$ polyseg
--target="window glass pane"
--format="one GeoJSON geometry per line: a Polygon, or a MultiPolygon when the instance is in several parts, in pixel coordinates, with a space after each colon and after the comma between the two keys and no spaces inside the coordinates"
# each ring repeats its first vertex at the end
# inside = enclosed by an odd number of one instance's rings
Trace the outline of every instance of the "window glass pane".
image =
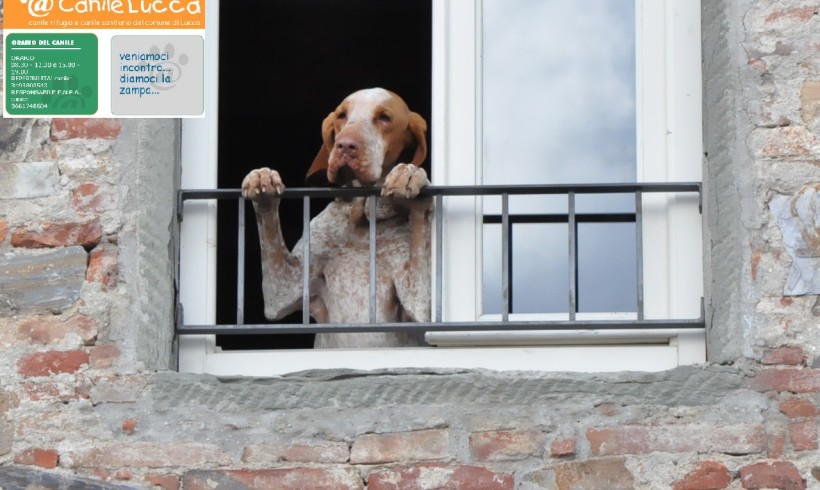
{"type": "Polygon", "coordinates": [[[567,183],[592,182],[626,182],[635,180],[635,37],[633,0],[483,0],[483,81],[484,182],[490,184],[567,183]]]}
{"type": "Polygon", "coordinates": [[[635,223],[579,223],[578,228],[578,280],[579,284],[578,311],[583,312],[637,312],[637,279],[635,241],[635,223]]]}
{"type": "MultiPolygon", "coordinates": [[[[566,224],[516,224],[513,228],[511,249],[513,258],[511,270],[512,300],[511,309],[513,313],[566,313],[568,309],[568,240],[566,224]],[[564,254],[559,256],[552,251],[564,249],[564,254]],[[526,256],[527,261],[517,259],[526,256]]],[[[485,253],[483,259],[484,281],[483,285],[484,305],[484,312],[490,314],[502,313],[503,303],[501,292],[502,258],[501,253],[501,224],[486,224],[483,235],[485,253]]]]}
{"type": "MultiPolygon", "coordinates": [[[[634,182],[636,178],[635,13],[634,0],[483,0],[482,23],[482,84],[483,184],[539,184],[634,182]]],[[[587,263],[578,265],[579,270],[590,271],[578,277],[579,297],[587,298],[583,311],[624,311],[623,306],[633,300],[606,298],[598,293],[601,280],[607,284],[634,284],[634,240],[615,240],[624,250],[617,249],[605,234],[587,232],[578,241],[579,250],[608,250],[608,257],[632,257],[633,268],[609,267],[607,260],[595,261],[584,255],[587,263]]],[[[525,270],[546,272],[555,269],[552,264],[567,260],[567,242],[555,243],[549,240],[536,250],[520,246],[513,261],[525,270]]],[[[577,196],[576,210],[580,213],[629,212],[635,209],[632,195],[577,196]]],[[[544,280],[527,273],[533,283],[518,280],[514,285],[514,313],[519,305],[528,311],[540,303],[539,312],[557,311],[542,298],[544,280]]],[[[510,213],[566,213],[566,198],[528,197],[511,202],[510,213]]],[[[500,240],[485,240],[485,254],[500,258],[500,240]]],[[[501,213],[496,199],[485,201],[484,214],[501,213]]],[[[563,286],[561,311],[566,311],[567,280],[556,281],[563,286]]],[[[490,287],[493,278],[484,273],[485,291],[490,287]]],[[[486,303],[485,312],[496,309],[486,303]]]]}

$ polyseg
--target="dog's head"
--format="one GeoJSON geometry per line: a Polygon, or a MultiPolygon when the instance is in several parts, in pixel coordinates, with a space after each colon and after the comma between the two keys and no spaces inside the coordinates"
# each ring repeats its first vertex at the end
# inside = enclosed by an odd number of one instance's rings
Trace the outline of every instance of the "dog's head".
{"type": "Polygon", "coordinates": [[[325,173],[328,182],[343,186],[352,185],[375,185],[385,177],[392,167],[401,162],[402,154],[412,154],[410,163],[419,166],[427,156],[426,122],[419,114],[410,111],[403,99],[393,92],[380,88],[372,88],[358,91],[346,97],[338,107],[325,118],[322,125],[323,144],[307,174],[308,182],[325,173]]]}

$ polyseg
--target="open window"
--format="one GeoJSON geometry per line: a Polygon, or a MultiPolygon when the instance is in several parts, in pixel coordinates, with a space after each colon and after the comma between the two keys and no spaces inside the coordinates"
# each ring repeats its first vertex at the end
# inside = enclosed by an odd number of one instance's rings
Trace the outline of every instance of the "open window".
{"type": "MultiPolygon", "coordinates": [[[[220,13],[219,121],[217,159],[217,187],[221,189],[237,188],[250,170],[263,166],[276,168],[287,187],[304,187],[306,172],[321,145],[321,122],[349,93],[362,88],[381,86],[400,94],[411,108],[429,121],[431,106],[431,2],[414,0],[391,1],[359,0],[341,2],[337,0],[279,1],[241,0],[266,20],[264,28],[248,29],[245,9],[237,8],[237,2],[222,2],[220,13]],[[255,93],[259,99],[251,101],[242,93],[255,93]],[[243,74],[254,73],[250,79],[243,74]]],[[[237,200],[219,202],[217,214],[216,276],[220,291],[216,304],[216,323],[234,324],[236,313],[237,200]]],[[[242,288],[244,296],[244,322],[248,324],[267,324],[263,311],[258,237],[251,206],[247,204],[249,222],[244,249],[247,261],[242,288]]],[[[225,350],[312,348],[313,334],[285,334],[281,335],[217,335],[216,346],[225,350]]],[[[284,237],[291,249],[302,235],[302,204],[300,200],[284,200],[280,208],[284,237]]],[[[327,200],[316,199],[310,206],[314,216],[324,208],[327,200]]],[[[278,323],[301,323],[301,313],[295,313],[278,323]]],[[[424,167],[430,171],[429,158],[424,167]]]]}
{"type": "MultiPolygon", "coordinates": [[[[700,182],[701,147],[699,2],[630,0],[533,2],[524,0],[378,1],[297,0],[274,2],[245,2],[264,12],[265,26],[250,30],[224,6],[209,16],[209,70],[220,79],[220,94],[210,94],[207,119],[183,122],[183,189],[236,188],[249,169],[268,164],[283,173],[287,185],[299,186],[319,144],[319,122],[346,94],[365,86],[384,86],[401,94],[430,123],[431,155],[428,169],[435,185],[466,185],[700,182]],[[264,61],[272,76],[254,78],[251,90],[247,71],[264,61]]],[[[640,329],[638,320],[701,317],[702,268],[698,192],[636,193],[629,189],[621,193],[566,192],[547,196],[444,196],[436,257],[438,312],[445,322],[524,321],[532,322],[593,321],[623,322],[624,329],[429,332],[430,348],[356,351],[314,351],[310,335],[243,336],[187,335],[180,336],[180,370],[221,374],[269,375],[311,368],[451,367],[538,370],[654,370],[705,361],[703,329],[640,329]]],[[[245,323],[263,323],[256,229],[248,225],[244,239],[236,240],[237,204],[209,200],[185,202],[181,242],[180,297],[186,324],[230,324],[240,314],[245,323]],[[248,268],[236,274],[237,246],[244,248],[248,268]]],[[[302,232],[302,212],[298,199],[284,217],[286,240],[294,244],[302,232]]]]}

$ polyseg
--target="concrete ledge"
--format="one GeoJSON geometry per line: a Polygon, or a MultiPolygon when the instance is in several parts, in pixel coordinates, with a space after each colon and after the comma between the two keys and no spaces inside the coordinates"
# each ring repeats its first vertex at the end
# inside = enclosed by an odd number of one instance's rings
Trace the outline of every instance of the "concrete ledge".
{"type": "Polygon", "coordinates": [[[536,406],[544,403],[596,395],[629,403],[645,403],[671,406],[680,405],[700,406],[717,403],[729,392],[742,388],[745,376],[736,370],[717,366],[704,367],[683,367],[659,373],[642,373],[630,372],[607,374],[515,373],[432,371],[315,371],[280,378],[262,379],[249,378],[221,379],[206,375],[163,373],[155,377],[150,389],[155,410],[177,409],[184,404],[221,412],[249,413],[261,411],[331,407],[342,408],[361,408],[403,405],[450,406],[498,405],[536,406]]]}

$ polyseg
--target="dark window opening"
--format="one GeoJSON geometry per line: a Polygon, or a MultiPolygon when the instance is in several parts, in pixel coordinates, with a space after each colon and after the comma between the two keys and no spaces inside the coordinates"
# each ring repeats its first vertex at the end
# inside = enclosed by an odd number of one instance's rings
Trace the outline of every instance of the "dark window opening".
{"type": "MultiPolygon", "coordinates": [[[[254,168],[268,166],[279,171],[287,187],[305,187],[305,174],[321,144],[321,121],[347,95],[359,89],[379,86],[394,91],[403,97],[411,109],[419,113],[430,123],[431,105],[432,0],[223,0],[220,7],[218,188],[238,188],[245,175],[254,168]],[[248,26],[246,12],[253,12],[257,27],[248,26]]],[[[233,201],[221,201],[218,210],[217,287],[217,324],[233,324],[236,320],[236,238],[237,208],[233,201]]],[[[247,223],[244,319],[246,324],[270,323],[264,318],[258,236],[252,207],[248,204],[247,223]]],[[[218,336],[217,343],[224,350],[257,349],[312,348],[313,334],[218,336]]],[[[284,238],[291,248],[302,234],[302,210],[300,201],[283,200],[280,209],[284,238]]],[[[301,312],[278,321],[284,323],[301,323],[301,312]]],[[[312,204],[312,215],[317,214],[328,203],[316,200],[312,204]]]]}

